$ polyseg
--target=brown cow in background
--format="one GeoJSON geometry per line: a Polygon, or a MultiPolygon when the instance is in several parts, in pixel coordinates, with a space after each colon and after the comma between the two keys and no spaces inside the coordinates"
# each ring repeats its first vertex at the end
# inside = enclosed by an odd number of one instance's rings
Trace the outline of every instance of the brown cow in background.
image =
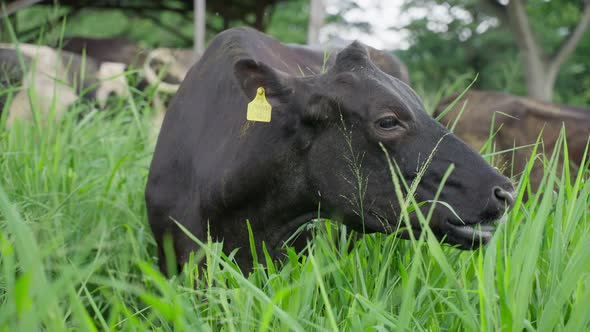
{"type": "MultiPolygon", "coordinates": [[[[494,163],[503,170],[505,175],[512,176],[519,176],[525,168],[533,150],[531,145],[535,144],[540,133],[543,144],[538,147],[537,152],[542,153],[549,159],[554,149],[563,124],[565,128],[570,164],[573,164],[571,170],[575,172],[581,164],[585,148],[590,135],[590,109],[538,101],[528,98],[514,96],[503,92],[487,91],[468,91],[440,121],[451,128],[464,105],[465,108],[453,132],[476,150],[480,151],[490,136],[492,124],[494,124],[493,132],[496,133],[493,140],[495,152],[507,151],[494,158],[494,163]],[[511,149],[524,146],[529,146],[515,150],[511,149]]],[[[543,175],[542,160],[536,160],[530,178],[531,184],[534,190],[538,188],[543,175]]],[[[439,115],[456,99],[456,95],[443,99],[434,112],[435,117],[439,115]]]]}

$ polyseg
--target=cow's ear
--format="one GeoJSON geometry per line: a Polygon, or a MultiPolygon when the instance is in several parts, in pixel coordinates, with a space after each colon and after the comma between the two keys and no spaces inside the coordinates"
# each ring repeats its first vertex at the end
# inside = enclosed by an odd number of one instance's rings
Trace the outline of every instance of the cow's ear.
{"type": "Polygon", "coordinates": [[[302,122],[307,125],[314,127],[322,127],[339,114],[339,107],[337,101],[327,96],[323,96],[318,94],[313,94],[309,99],[305,108],[303,115],[302,122]]]}
{"type": "Polygon", "coordinates": [[[355,41],[348,46],[340,52],[337,56],[334,67],[338,71],[352,71],[365,68],[371,65],[370,57],[367,49],[361,42],[355,41]]]}
{"type": "Polygon", "coordinates": [[[291,94],[291,90],[288,86],[288,82],[287,75],[272,68],[262,62],[258,62],[252,59],[239,59],[234,65],[234,74],[248,100],[254,99],[258,87],[263,87],[265,90],[265,94],[268,100],[272,104],[277,104],[285,101],[286,97],[291,94]]]}

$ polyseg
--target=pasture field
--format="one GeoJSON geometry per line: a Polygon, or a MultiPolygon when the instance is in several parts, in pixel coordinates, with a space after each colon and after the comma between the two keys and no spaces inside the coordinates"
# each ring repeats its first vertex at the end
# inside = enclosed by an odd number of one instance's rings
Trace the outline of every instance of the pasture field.
{"type": "MultiPolygon", "coordinates": [[[[242,274],[233,263],[220,253],[218,245],[208,243],[194,260],[207,259],[210,263],[206,271],[200,272],[196,264],[191,264],[177,277],[168,280],[158,272],[155,257],[155,245],[146,220],[143,192],[153,149],[150,127],[152,119],[147,101],[123,101],[107,112],[92,112],[84,105],[78,105],[60,124],[41,126],[37,123],[17,125],[0,133],[0,331],[85,331],[108,330],[141,331],[420,331],[586,331],[590,329],[590,182],[583,182],[581,173],[573,184],[557,176],[555,158],[548,162],[545,188],[559,187],[532,195],[525,204],[522,199],[528,177],[523,176],[515,206],[506,223],[500,226],[494,239],[486,248],[467,252],[441,245],[430,236],[408,241],[381,234],[367,235],[347,248],[344,228],[326,222],[302,259],[290,249],[283,265],[269,262],[267,268],[259,266],[248,276],[242,274]]],[[[408,198],[408,211],[417,204],[408,198]]],[[[398,186],[397,178],[392,176],[392,186],[398,186]]],[[[256,257],[259,262],[267,261],[265,257],[256,257]]]]}

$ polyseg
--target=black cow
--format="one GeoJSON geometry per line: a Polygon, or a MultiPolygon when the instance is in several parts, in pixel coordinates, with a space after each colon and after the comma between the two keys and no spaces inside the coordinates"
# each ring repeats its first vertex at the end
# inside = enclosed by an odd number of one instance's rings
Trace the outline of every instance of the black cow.
{"type": "MultiPolygon", "coordinates": [[[[365,232],[391,232],[396,230],[400,214],[400,204],[395,195],[387,160],[380,143],[399,167],[406,182],[411,182],[430,155],[434,154],[414,194],[419,201],[433,200],[442,177],[451,165],[455,167],[439,197],[454,208],[457,215],[438,203],[429,226],[438,238],[464,249],[474,248],[490,240],[494,228],[490,223],[501,217],[513,200],[513,188],[508,179],[489,166],[480,156],[427,114],[419,98],[408,85],[382,71],[371,62],[365,46],[356,41],[339,53],[332,67],[322,74],[301,77],[299,69],[310,64],[290,47],[266,35],[248,28],[237,28],[224,31],[214,39],[198,63],[190,70],[166,114],[151,166],[146,189],[146,199],[149,221],[159,248],[160,266],[165,270],[163,245],[167,237],[171,239],[178,263],[183,264],[198,246],[175,225],[175,219],[202,241],[206,241],[208,232],[214,240],[222,240],[226,254],[239,247],[235,258],[241,269],[248,270],[252,267],[246,220],[251,224],[258,252],[262,253],[262,241],[273,257],[279,256],[281,246],[301,225],[317,217],[319,207],[321,216],[335,218],[354,230],[365,232]],[[253,99],[259,87],[263,87],[273,108],[271,123],[246,122],[247,103],[253,99]],[[359,199],[357,182],[350,166],[351,154],[355,154],[365,186],[359,190],[365,192],[359,199]]],[[[411,229],[402,234],[420,235],[422,227],[414,215],[411,219],[411,229]]]]}

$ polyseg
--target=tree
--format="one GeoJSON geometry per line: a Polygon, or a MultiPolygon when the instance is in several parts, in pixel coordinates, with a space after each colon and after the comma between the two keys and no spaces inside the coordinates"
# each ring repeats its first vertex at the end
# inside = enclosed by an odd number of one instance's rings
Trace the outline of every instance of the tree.
{"type": "MultiPolygon", "coordinates": [[[[32,12],[43,7],[47,13],[60,12],[59,15],[49,15],[37,14],[32,25],[29,19],[21,21],[28,27],[17,32],[17,37],[24,41],[34,41],[39,35],[40,29],[45,28],[45,34],[55,29],[59,30],[62,21],[66,16],[70,22],[82,13],[86,16],[93,15],[99,11],[106,11],[123,13],[127,17],[124,21],[132,30],[133,19],[149,19],[153,24],[175,36],[178,41],[179,46],[187,46],[193,44],[192,29],[186,29],[190,33],[185,33],[185,27],[193,24],[194,0],[40,0],[10,0],[7,5],[12,18],[16,17],[16,9],[21,9],[19,14],[27,16],[27,12],[32,12]],[[24,9],[26,5],[30,5],[34,3],[37,5],[24,9]],[[170,19],[171,15],[176,17],[170,19]]],[[[206,26],[209,37],[229,27],[247,25],[262,31],[266,30],[277,6],[292,3],[299,3],[301,0],[226,0],[222,1],[206,1],[206,26]]]]}
{"type": "Polygon", "coordinates": [[[526,67],[526,80],[528,95],[538,99],[551,101],[557,76],[562,65],[575,49],[590,24],[590,1],[586,0],[581,3],[582,9],[577,24],[567,27],[567,33],[557,48],[552,52],[548,54],[543,48],[538,35],[535,34],[525,7],[523,0],[511,0],[506,4],[499,0],[481,0],[483,6],[491,11],[494,15],[509,27],[523,58],[523,62],[526,67]]]}
{"type": "Polygon", "coordinates": [[[467,73],[480,74],[476,84],[478,88],[497,89],[520,95],[528,95],[540,99],[571,103],[583,106],[590,104],[590,57],[590,39],[583,36],[588,24],[589,4],[578,0],[513,0],[406,0],[406,17],[412,17],[412,21],[403,28],[409,32],[410,48],[400,54],[411,70],[413,79],[428,89],[439,87],[446,82],[452,82],[457,75],[467,73]],[[517,28],[526,30],[526,44],[521,35],[514,32],[517,28]],[[518,19],[512,6],[520,3],[518,19]],[[510,20],[521,24],[511,24],[510,20]]]}
{"type": "Polygon", "coordinates": [[[227,29],[234,23],[238,22],[249,25],[261,31],[266,30],[267,25],[277,4],[287,0],[233,0],[229,1],[207,1],[207,11],[212,14],[219,15],[223,18],[223,29],[227,29]]]}
{"type": "Polygon", "coordinates": [[[310,0],[310,9],[308,29],[308,36],[307,40],[308,44],[314,45],[319,43],[319,34],[320,30],[324,23],[325,10],[324,5],[322,0],[310,0]]]}

